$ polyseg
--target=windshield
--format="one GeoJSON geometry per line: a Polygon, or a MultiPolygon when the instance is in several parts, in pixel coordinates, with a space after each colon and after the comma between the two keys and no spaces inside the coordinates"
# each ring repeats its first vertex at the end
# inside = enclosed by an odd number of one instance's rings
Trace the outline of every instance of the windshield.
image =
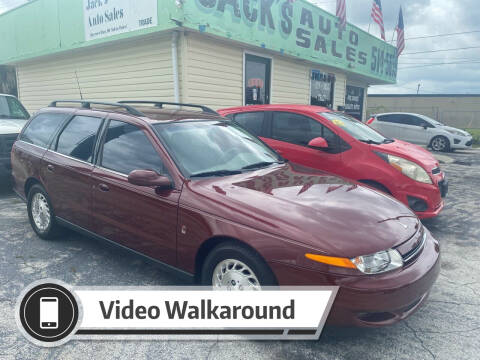
{"type": "Polygon", "coordinates": [[[420,115],[420,117],[436,126],[443,126],[445,125],[440,122],[424,115],[420,115]]]}
{"type": "Polygon", "coordinates": [[[206,176],[222,176],[241,173],[283,162],[281,158],[272,150],[255,137],[235,124],[226,121],[210,120],[166,123],[152,125],[185,176],[189,177],[206,176]]]}
{"type": "Polygon", "coordinates": [[[28,113],[17,99],[13,97],[9,96],[0,96],[0,120],[5,119],[25,120],[29,118],[29,114],[28,113]]]}
{"type": "Polygon", "coordinates": [[[350,116],[343,113],[337,112],[324,112],[318,114],[322,116],[332,122],[331,123],[347,132],[350,135],[356,139],[363,142],[370,143],[379,144],[394,141],[385,137],[365,124],[350,116]]]}

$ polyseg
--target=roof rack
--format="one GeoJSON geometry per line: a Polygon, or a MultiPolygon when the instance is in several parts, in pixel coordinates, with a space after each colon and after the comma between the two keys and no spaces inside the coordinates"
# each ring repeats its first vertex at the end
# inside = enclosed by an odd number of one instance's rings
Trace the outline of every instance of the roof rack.
{"type": "Polygon", "coordinates": [[[119,101],[119,103],[124,104],[151,104],[158,108],[163,108],[163,105],[175,105],[182,106],[199,108],[204,112],[218,115],[218,113],[212,109],[206,106],[193,104],[185,103],[168,102],[160,101],[150,101],[136,100],[128,101],[130,100],[126,100],[122,101],[119,101]]]}
{"type": "Polygon", "coordinates": [[[81,100],[57,100],[50,103],[48,107],[57,107],[57,103],[77,103],[81,104],[81,107],[87,109],[91,109],[91,104],[103,105],[121,107],[125,109],[129,113],[136,116],[145,117],[146,115],[133,107],[126,105],[123,104],[119,102],[118,103],[104,102],[91,101],[81,100]]]}

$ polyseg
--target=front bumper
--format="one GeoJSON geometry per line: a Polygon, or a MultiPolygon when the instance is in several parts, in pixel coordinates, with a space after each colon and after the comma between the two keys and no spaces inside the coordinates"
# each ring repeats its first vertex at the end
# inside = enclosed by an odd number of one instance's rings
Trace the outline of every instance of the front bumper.
{"type": "Polygon", "coordinates": [[[269,263],[276,275],[280,285],[338,285],[340,288],[328,318],[328,324],[347,326],[376,327],[389,325],[407,317],[417,310],[426,300],[430,291],[440,272],[440,250],[438,242],[426,230],[427,236],[424,249],[417,258],[400,269],[383,274],[373,275],[348,276],[325,273],[309,269],[295,267],[282,263],[269,263]]]}
{"type": "Polygon", "coordinates": [[[401,188],[394,191],[392,195],[406,205],[411,208],[420,219],[431,218],[437,216],[442,210],[444,206],[443,198],[448,194],[448,181],[443,172],[438,173],[440,174],[431,175],[434,184],[426,184],[417,182],[413,180],[409,180],[405,181],[401,188]],[[420,211],[411,207],[412,203],[412,199],[416,199],[423,203],[424,207],[420,211]]]}
{"type": "Polygon", "coordinates": [[[468,137],[459,137],[454,135],[453,137],[453,141],[451,142],[450,147],[452,149],[468,149],[472,148],[473,140],[472,136],[468,137]]]}

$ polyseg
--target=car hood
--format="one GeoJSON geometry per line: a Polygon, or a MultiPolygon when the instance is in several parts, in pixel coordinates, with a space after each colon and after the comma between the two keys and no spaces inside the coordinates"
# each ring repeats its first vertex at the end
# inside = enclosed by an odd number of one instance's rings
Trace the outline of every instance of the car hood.
{"type": "Polygon", "coordinates": [[[187,181],[186,185],[190,191],[196,193],[194,204],[187,204],[225,219],[304,244],[318,252],[334,256],[352,257],[369,254],[397,246],[411,238],[420,226],[418,218],[404,205],[391,197],[336,176],[298,165],[288,163],[269,168],[232,176],[187,181]]]}
{"type": "Polygon", "coordinates": [[[27,120],[7,119],[0,119],[0,134],[16,134],[20,133],[20,132],[25,124],[26,124],[27,120]]]}
{"type": "Polygon", "coordinates": [[[422,166],[425,170],[430,171],[435,168],[439,166],[439,162],[435,158],[429,151],[420,146],[416,145],[403,141],[395,139],[395,141],[391,143],[376,145],[371,145],[372,150],[382,152],[401,157],[414,162],[422,166]]]}
{"type": "MultiPolygon", "coordinates": [[[[463,130],[445,125],[438,128],[446,131],[448,130],[452,130],[460,133],[464,136],[466,136],[470,137],[472,135],[467,132],[463,130]]],[[[449,133],[451,134],[449,135],[455,135],[453,134],[449,133]]]]}

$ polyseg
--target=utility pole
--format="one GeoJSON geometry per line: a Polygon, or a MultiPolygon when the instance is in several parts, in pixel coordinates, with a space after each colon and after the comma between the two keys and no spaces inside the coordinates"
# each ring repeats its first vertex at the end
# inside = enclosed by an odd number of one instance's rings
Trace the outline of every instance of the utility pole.
{"type": "Polygon", "coordinates": [[[420,91],[421,84],[418,84],[417,91],[417,96],[419,93],[419,89],[420,91]]]}

